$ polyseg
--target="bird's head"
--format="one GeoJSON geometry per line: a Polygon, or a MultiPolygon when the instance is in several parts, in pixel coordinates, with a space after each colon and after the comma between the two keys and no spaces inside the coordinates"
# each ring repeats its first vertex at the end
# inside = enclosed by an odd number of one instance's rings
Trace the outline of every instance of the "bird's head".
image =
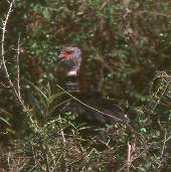
{"type": "Polygon", "coordinates": [[[60,61],[65,64],[66,64],[68,70],[67,73],[68,76],[77,76],[79,71],[82,59],[82,54],[81,50],[77,47],[75,47],[69,46],[71,47],[67,47],[63,48],[58,57],[59,57],[60,61]]]}

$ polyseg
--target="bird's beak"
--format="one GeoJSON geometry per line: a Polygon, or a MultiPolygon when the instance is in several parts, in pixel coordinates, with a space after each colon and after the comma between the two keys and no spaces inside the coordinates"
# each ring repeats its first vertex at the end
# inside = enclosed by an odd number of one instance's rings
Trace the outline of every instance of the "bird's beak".
{"type": "Polygon", "coordinates": [[[60,62],[64,61],[64,54],[62,53],[60,53],[58,57],[58,62],[60,62]]]}
{"type": "Polygon", "coordinates": [[[64,54],[62,53],[60,53],[58,57],[60,58],[58,59],[63,59],[64,58],[64,54]]]}

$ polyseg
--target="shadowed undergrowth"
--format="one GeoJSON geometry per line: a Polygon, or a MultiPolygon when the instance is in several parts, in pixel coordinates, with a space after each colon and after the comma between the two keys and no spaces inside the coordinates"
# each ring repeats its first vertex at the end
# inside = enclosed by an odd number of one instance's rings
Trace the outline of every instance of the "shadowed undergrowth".
{"type": "Polygon", "coordinates": [[[0,27],[1,31],[0,94],[0,148],[0,171],[31,171],[36,172],[47,171],[114,171],[136,171],[171,171],[170,128],[171,89],[170,80],[170,21],[169,8],[170,2],[122,1],[105,1],[101,0],[91,1],[61,1],[57,2],[51,1],[27,1],[13,0],[0,2],[0,11],[2,22],[0,27]],[[88,110],[92,110],[88,113],[98,112],[101,107],[95,107],[77,98],[71,93],[66,91],[63,87],[65,80],[57,58],[59,49],[66,44],[80,45],[85,55],[85,70],[93,86],[99,83],[102,94],[106,99],[118,102],[130,119],[130,122],[111,122],[100,125],[79,119],[80,111],[78,105],[88,110]],[[67,108],[67,103],[73,103],[72,110],[67,108]]]}

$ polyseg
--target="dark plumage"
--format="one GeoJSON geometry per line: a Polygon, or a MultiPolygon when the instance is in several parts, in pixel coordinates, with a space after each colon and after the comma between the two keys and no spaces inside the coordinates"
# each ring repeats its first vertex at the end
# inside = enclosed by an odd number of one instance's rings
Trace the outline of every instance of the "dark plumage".
{"type": "Polygon", "coordinates": [[[70,92],[70,91],[75,92],[74,95],[75,96],[80,100],[86,104],[81,103],[77,101],[72,101],[63,107],[63,111],[70,111],[78,114],[80,118],[86,121],[101,124],[116,122],[121,122],[126,123],[129,121],[122,109],[111,101],[103,97],[99,91],[96,91],[99,89],[92,89],[91,85],[90,80],[85,77],[84,63],[84,59],[82,58],[82,54],[81,50],[77,47],[74,47],[70,46],[72,47],[67,47],[62,50],[59,56],[61,63],[65,69],[66,73],[66,78],[65,89],[70,92]]]}

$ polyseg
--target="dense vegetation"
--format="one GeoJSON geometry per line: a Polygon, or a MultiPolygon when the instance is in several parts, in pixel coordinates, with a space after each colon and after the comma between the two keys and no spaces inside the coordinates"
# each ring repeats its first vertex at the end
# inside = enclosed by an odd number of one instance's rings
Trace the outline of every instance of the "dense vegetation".
{"type": "Polygon", "coordinates": [[[167,0],[163,1],[143,0],[69,0],[31,0],[27,1],[17,0],[10,1],[0,0],[1,36],[0,91],[0,171],[32,171],[36,172],[45,171],[136,171],[144,172],[155,171],[171,171],[171,152],[170,148],[171,128],[170,122],[171,118],[170,72],[171,62],[170,58],[171,50],[171,2],[167,0]],[[60,88],[65,81],[58,62],[59,50],[66,45],[77,45],[83,50],[87,75],[91,78],[91,84],[100,83],[102,95],[108,99],[115,100],[124,110],[130,119],[130,124],[116,123],[112,125],[107,124],[94,129],[91,125],[75,122],[76,114],[69,113],[59,114],[56,109],[60,103],[68,98],[64,90],[60,88]],[[94,131],[85,134],[86,129],[94,131]]]}

